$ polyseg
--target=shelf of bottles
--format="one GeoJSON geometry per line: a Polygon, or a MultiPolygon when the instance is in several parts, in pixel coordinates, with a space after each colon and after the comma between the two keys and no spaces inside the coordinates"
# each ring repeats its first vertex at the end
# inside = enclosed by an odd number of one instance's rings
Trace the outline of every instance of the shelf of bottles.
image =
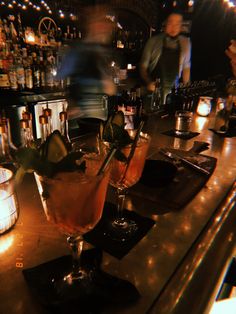
{"type": "Polygon", "coordinates": [[[143,49],[144,44],[146,40],[145,35],[143,31],[134,31],[123,29],[118,29],[113,35],[113,39],[112,44],[113,42],[113,48],[124,49],[131,51],[138,51],[143,49]]]}
{"type": "Polygon", "coordinates": [[[60,64],[61,59],[60,46],[66,44],[71,40],[79,38],[81,36],[77,29],[67,26],[66,30],[63,34],[61,29],[57,27],[56,31],[45,33],[41,33],[30,27],[22,27],[20,15],[14,16],[10,15],[2,18],[0,13],[0,90],[15,91],[19,92],[26,91],[30,92],[37,91],[62,89],[69,84],[69,80],[58,80],[56,77],[57,69],[60,64]]]}

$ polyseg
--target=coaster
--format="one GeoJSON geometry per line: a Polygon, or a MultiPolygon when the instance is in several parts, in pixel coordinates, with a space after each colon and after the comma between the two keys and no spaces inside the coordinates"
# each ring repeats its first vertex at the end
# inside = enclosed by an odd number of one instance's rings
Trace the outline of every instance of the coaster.
{"type": "Polygon", "coordinates": [[[191,131],[187,134],[180,134],[182,135],[176,134],[176,133],[174,129],[170,130],[167,131],[163,132],[162,133],[162,134],[173,137],[180,138],[186,140],[191,139],[199,135],[201,133],[195,132],[191,132],[191,131]]]}
{"type": "Polygon", "coordinates": [[[115,205],[107,202],[104,207],[102,219],[100,221],[94,229],[88,233],[84,235],[84,239],[88,242],[97,247],[105,251],[111,255],[119,259],[123,258],[127,254],[147,233],[153,226],[155,223],[152,219],[142,216],[132,211],[124,210],[124,216],[136,223],[138,227],[136,232],[126,241],[120,242],[111,238],[110,233],[111,228],[113,228],[111,224],[115,217],[117,213],[117,209],[115,205]]]}
{"type": "Polygon", "coordinates": [[[64,256],[32,268],[23,270],[23,274],[28,285],[35,296],[43,306],[47,308],[51,313],[64,314],[75,314],[102,313],[105,308],[126,306],[138,300],[140,295],[137,289],[129,282],[110,275],[102,271],[99,267],[102,256],[101,250],[96,249],[83,251],[82,256],[82,262],[92,273],[91,280],[79,289],[73,289],[73,293],[62,293],[56,289],[54,282],[61,278],[71,270],[71,256],[64,256]]]}
{"type": "Polygon", "coordinates": [[[233,129],[228,129],[227,132],[223,133],[222,131],[222,133],[217,131],[213,129],[208,129],[211,131],[215,134],[216,134],[220,137],[224,138],[228,138],[235,137],[236,135],[236,128],[231,128],[233,129]]]}

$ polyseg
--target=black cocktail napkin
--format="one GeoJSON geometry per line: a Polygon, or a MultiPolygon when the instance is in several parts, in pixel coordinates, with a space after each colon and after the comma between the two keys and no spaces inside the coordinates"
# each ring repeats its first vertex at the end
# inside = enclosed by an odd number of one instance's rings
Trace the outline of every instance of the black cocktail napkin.
{"type": "Polygon", "coordinates": [[[191,139],[199,135],[201,133],[195,132],[191,132],[191,131],[187,134],[180,134],[182,135],[176,134],[176,133],[174,129],[170,130],[167,131],[163,132],[162,133],[162,134],[173,137],[180,138],[186,140],[191,139]]]}
{"type": "Polygon", "coordinates": [[[90,271],[90,280],[88,281],[82,286],[69,290],[67,294],[61,289],[59,289],[59,279],[70,272],[72,263],[71,256],[64,256],[32,268],[23,270],[24,277],[33,293],[38,299],[41,304],[51,313],[60,314],[85,314],[101,313],[106,308],[113,307],[119,307],[126,306],[138,300],[140,295],[137,289],[129,282],[110,275],[102,271],[99,267],[102,257],[101,251],[97,249],[82,251],[82,265],[86,266],[86,269],[90,271]]]}
{"type": "Polygon", "coordinates": [[[112,234],[112,222],[117,214],[117,209],[115,205],[107,202],[104,207],[103,214],[102,218],[95,228],[89,233],[85,234],[84,239],[88,242],[97,247],[105,251],[116,258],[120,259],[126,255],[146,234],[153,226],[155,223],[152,219],[142,216],[132,211],[124,210],[124,216],[136,223],[138,227],[134,234],[130,238],[125,241],[121,242],[113,239],[112,234]]]}
{"type": "Polygon", "coordinates": [[[236,128],[231,128],[233,129],[228,129],[227,132],[223,133],[217,132],[217,131],[213,129],[208,129],[211,131],[216,134],[220,137],[225,138],[235,137],[236,135],[236,128]]]}

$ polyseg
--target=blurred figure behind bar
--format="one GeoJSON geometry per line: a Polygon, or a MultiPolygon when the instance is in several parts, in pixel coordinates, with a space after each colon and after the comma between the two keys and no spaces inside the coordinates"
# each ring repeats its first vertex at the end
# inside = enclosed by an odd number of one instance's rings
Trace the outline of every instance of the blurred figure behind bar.
{"type": "Polygon", "coordinates": [[[171,89],[177,82],[177,85],[181,77],[184,84],[190,81],[191,51],[191,46],[190,41],[187,37],[180,35],[182,28],[183,17],[181,13],[177,11],[173,11],[167,18],[165,26],[164,32],[149,39],[144,49],[140,64],[140,73],[149,91],[154,91],[156,86],[157,79],[160,79],[162,100],[163,105],[165,103],[167,94],[171,91],[171,89]]]}
{"type": "Polygon", "coordinates": [[[111,39],[113,24],[107,17],[109,8],[104,5],[94,5],[96,6],[85,7],[81,15],[83,24],[84,33],[82,41],[75,43],[69,50],[62,61],[62,63],[57,76],[62,79],[68,77],[70,78],[69,94],[68,99],[69,105],[68,109],[69,127],[69,132],[73,138],[78,134],[76,133],[79,125],[79,134],[88,132],[96,130],[100,120],[106,120],[108,113],[107,103],[108,99],[107,95],[114,95],[116,91],[115,85],[112,78],[111,65],[111,53],[107,46],[111,39]]]}
{"type": "Polygon", "coordinates": [[[229,57],[231,65],[232,72],[235,78],[236,78],[236,40],[231,40],[231,42],[229,46],[226,51],[226,55],[229,57]]]}

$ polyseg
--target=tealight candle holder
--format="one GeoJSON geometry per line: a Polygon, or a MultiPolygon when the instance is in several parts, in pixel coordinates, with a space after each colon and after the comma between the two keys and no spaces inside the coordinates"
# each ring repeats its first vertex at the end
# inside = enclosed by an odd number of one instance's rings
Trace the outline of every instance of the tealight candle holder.
{"type": "Polygon", "coordinates": [[[201,116],[205,117],[209,115],[211,111],[211,103],[212,97],[201,96],[199,99],[198,105],[197,108],[197,114],[201,116]]]}
{"type": "Polygon", "coordinates": [[[11,228],[16,222],[18,218],[19,213],[18,206],[17,197],[15,192],[14,185],[13,173],[11,170],[4,168],[0,168],[0,234],[2,234],[11,228]]]}

